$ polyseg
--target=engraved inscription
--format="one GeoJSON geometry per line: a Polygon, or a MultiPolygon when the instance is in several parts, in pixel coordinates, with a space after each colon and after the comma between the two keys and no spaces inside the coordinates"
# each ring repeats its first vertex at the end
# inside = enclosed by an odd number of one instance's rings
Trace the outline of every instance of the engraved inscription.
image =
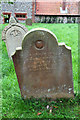
{"type": "MultiPolygon", "coordinates": [[[[24,66],[26,66],[25,64],[27,63],[27,68],[28,68],[28,71],[48,71],[48,72],[53,69],[53,67],[52,64],[54,63],[55,64],[55,60],[53,60],[53,56],[52,57],[53,53],[48,53],[48,54],[47,53],[42,54],[42,53],[36,53],[32,56],[32,54],[29,55],[29,57],[26,59],[26,61],[24,62],[24,66]]],[[[54,70],[56,67],[54,67],[54,70]]],[[[54,66],[55,66],[55,65],[54,66]]]]}
{"type": "Polygon", "coordinates": [[[10,35],[12,35],[14,37],[21,35],[21,32],[18,30],[15,30],[11,31],[10,35]]]}
{"type": "Polygon", "coordinates": [[[49,64],[47,64],[48,60],[49,59],[44,58],[46,59],[42,58],[44,57],[40,58],[42,57],[38,58],[36,57],[32,59],[31,58],[30,63],[32,63],[32,65],[27,67],[29,68],[28,69],[31,71],[32,71],[35,70],[33,71],[42,70],[48,70],[49,68],[49,64]]]}

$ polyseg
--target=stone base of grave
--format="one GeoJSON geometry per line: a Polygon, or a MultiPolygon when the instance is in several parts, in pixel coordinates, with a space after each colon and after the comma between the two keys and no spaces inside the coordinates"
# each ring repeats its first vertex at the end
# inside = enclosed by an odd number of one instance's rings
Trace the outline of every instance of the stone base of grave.
{"type": "Polygon", "coordinates": [[[37,93],[33,94],[28,94],[24,96],[21,97],[24,99],[30,98],[29,99],[32,97],[36,99],[42,98],[43,99],[48,98],[46,99],[51,99],[55,100],[53,99],[66,98],[74,98],[74,94],[64,93],[65,92],[61,92],[59,93],[45,93],[44,94],[42,93],[43,94],[39,93],[35,94],[37,93]]]}

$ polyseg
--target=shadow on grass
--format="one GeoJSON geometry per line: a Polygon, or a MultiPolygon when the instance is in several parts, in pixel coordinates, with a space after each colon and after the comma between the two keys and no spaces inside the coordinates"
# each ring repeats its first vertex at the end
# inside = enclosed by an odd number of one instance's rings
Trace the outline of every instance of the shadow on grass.
{"type": "Polygon", "coordinates": [[[65,98],[57,99],[53,101],[52,99],[46,99],[48,98],[42,99],[41,98],[37,99],[32,97],[29,99],[24,100],[24,99],[19,96],[15,96],[11,98],[9,98],[11,99],[6,102],[9,102],[5,104],[7,105],[3,105],[3,109],[4,107],[3,111],[4,115],[3,113],[3,118],[77,118],[75,119],[79,118],[80,112],[79,110],[80,106],[80,95],[77,95],[73,98],[67,99],[65,98]],[[52,110],[50,113],[51,108],[52,110]],[[48,109],[47,107],[48,105],[48,109]]]}

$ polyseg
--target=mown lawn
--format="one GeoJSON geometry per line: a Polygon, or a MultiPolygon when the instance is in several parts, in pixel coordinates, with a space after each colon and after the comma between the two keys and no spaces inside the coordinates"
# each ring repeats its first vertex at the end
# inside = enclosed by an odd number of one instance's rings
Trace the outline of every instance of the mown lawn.
{"type": "MultiPolygon", "coordinates": [[[[5,43],[2,41],[2,48],[0,46],[0,50],[2,50],[2,96],[3,94],[2,103],[2,117],[5,118],[79,118],[80,113],[79,108],[80,108],[79,103],[80,97],[78,94],[78,24],[47,24],[39,23],[35,23],[31,26],[25,26],[29,29],[27,30],[31,30],[32,28],[36,28],[40,27],[42,28],[46,28],[50,30],[57,36],[59,44],[61,42],[65,42],[66,45],[71,47],[72,51],[72,60],[73,72],[73,76],[74,88],[75,98],[67,99],[58,99],[55,101],[44,100],[31,98],[32,99],[27,99],[26,101],[22,100],[16,76],[13,64],[13,62],[9,60],[7,52],[5,43]],[[52,111],[50,114],[50,110],[46,108],[47,105],[52,106],[52,111]],[[37,114],[40,113],[40,115],[37,114]]],[[[5,25],[0,25],[0,27],[1,31],[2,31],[7,24],[3,24],[5,25]]],[[[0,34],[0,41],[1,39],[1,33],[0,34]]],[[[0,53],[0,57],[1,59],[1,55],[0,53]]]]}

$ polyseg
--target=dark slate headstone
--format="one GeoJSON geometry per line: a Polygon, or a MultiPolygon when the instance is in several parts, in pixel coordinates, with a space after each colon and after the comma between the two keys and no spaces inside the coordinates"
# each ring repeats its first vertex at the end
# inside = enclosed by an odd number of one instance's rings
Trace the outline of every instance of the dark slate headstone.
{"type": "Polygon", "coordinates": [[[32,96],[36,98],[40,98],[41,97],[45,98],[46,97],[55,99],[58,98],[62,98],[67,97],[65,98],[74,97],[73,88],[72,69],[72,64],[71,51],[70,47],[67,47],[64,43],[58,44],[56,36],[51,32],[49,30],[43,29],[34,29],[30,31],[25,35],[25,36],[22,43],[22,48],[16,51],[14,55],[12,56],[19,84],[20,90],[21,90],[21,94],[24,99],[30,98],[32,96]]]}
{"type": "Polygon", "coordinates": [[[26,22],[26,25],[32,26],[32,19],[28,18],[27,18],[25,22],[26,22]]]}

